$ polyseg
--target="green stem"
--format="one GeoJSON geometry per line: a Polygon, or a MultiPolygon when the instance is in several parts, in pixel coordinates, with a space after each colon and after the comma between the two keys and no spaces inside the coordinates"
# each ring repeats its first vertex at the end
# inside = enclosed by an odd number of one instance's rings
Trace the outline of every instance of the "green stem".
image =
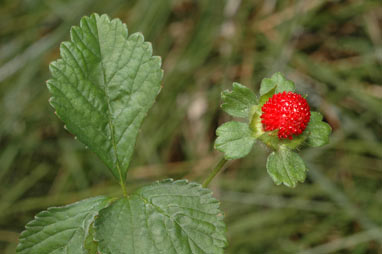
{"type": "Polygon", "coordinates": [[[127,195],[127,191],[125,183],[125,181],[121,179],[120,181],[120,185],[122,189],[124,197],[125,197],[129,196],[127,195]]]}
{"type": "Polygon", "coordinates": [[[222,158],[216,166],[211,172],[207,178],[203,183],[202,185],[204,188],[208,187],[208,186],[213,179],[222,169],[227,161],[226,159],[222,158]]]}

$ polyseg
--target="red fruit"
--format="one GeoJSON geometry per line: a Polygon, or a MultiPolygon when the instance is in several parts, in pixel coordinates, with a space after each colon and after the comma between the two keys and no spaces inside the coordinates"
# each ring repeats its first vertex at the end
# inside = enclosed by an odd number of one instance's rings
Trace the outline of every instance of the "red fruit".
{"type": "Polygon", "coordinates": [[[275,94],[262,106],[262,111],[261,120],[263,127],[265,131],[272,131],[278,129],[278,138],[281,139],[290,138],[288,139],[293,139],[293,135],[298,135],[302,133],[308,125],[310,118],[310,108],[305,98],[300,95],[296,93],[290,92],[285,92],[281,93],[275,94]]]}

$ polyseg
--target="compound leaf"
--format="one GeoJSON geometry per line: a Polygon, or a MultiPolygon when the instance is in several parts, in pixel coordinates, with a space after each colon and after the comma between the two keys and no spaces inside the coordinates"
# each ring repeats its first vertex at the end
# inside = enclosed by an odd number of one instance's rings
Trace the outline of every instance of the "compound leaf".
{"type": "Polygon", "coordinates": [[[153,57],[151,44],[145,41],[140,33],[129,35],[126,26],[118,19],[111,20],[105,15],[94,14],[89,17],[82,17],[79,27],[71,27],[71,41],[62,43],[60,49],[61,58],[50,64],[50,71],[53,77],[46,83],[52,95],[50,102],[55,109],[57,116],[65,122],[67,129],[101,158],[119,181],[124,181],[129,163],[133,152],[137,135],[142,122],[160,90],[160,83],[162,78],[161,61],[160,57],[153,57]]]}
{"type": "Polygon", "coordinates": [[[92,222],[100,209],[104,208],[109,204],[110,199],[106,197],[101,196],[87,199],[62,207],[53,207],[36,215],[35,219],[30,222],[26,225],[26,230],[22,232],[19,239],[19,243],[16,250],[18,254],[87,254],[84,245],[87,233],[92,222]]]}
{"type": "Polygon", "coordinates": [[[320,113],[316,112],[311,112],[311,118],[306,130],[310,133],[306,141],[309,146],[316,147],[322,146],[328,143],[329,143],[329,137],[331,133],[332,129],[331,129],[330,125],[325,122],[322,121],[323,117],[320,113]]]}
{"type": "Polygon", "coordinates": [[[282,146],[280,149],[271,153],[268,158],[266,166],[269,174],[273,180],[277,185],[283,184],[289,187],[295,187],[298,182],[302,182],[305,180],[306,176],[307,169],[301,157],[296,153],[282,146]]]}
{"type": "Polygon", "coordinates": [[[247,87],[235,82],[233,83],[233,87],[232,91],[227,90],[223,91],[221,96],[223,101],[223,103],[221,106],[223,110],[234,117],[238,117],[247,118],[249,115],[250,108],[257,103],[257,99],[254,93],[247,87]]]}
{"type": "Polygon", "coordinates": [[[230,121],[223,124],[216,129],[217,138],[214,145],[216,149],[224,153],[224,158],[228,160],[236,159],[241,158],[247,155],[251,150],[254,143],[256,139],[252,136],[252,132],[249,127],[247,123],[238,122],[234,121],[230,121]]]}
{"type": "Polygon", "coordinates": [[[128,197],[120,199],[101,211],[95,222],[95,240],[99,242],[98,251],[102,254],[191,254],[195,253],[202,254],[216,254],[223,253],[223,249],[226,244],[224,223],[222,219],[222,213],[219,209],[219,202],[213,198],[210,190],[202,188],[200,184],[188,182],[184,180],[176,181],[166,180],[142,188],[128,197]]]}

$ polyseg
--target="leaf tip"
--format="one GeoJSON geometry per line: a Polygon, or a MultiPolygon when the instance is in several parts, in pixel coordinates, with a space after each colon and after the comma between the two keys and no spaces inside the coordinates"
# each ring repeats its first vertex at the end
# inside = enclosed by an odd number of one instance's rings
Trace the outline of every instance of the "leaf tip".
{"type": "Polygon", "coordinates": [[[139,43],[143,43],[144,41],[144,35],[140,32],[134,32],[136,33],[131,34],[129,38],[129,39],[134,40],[135,40],[139,43]]]}
{"type": "MultiPolygon", "coordinates": [[[[162,65],[162,58],[159,56],[152,56],[152,59],[155,64],[157,64],[160,68],[162,65]]],[[[163,72],[162,68],[161,71],[162,72],[163,72]]]]}

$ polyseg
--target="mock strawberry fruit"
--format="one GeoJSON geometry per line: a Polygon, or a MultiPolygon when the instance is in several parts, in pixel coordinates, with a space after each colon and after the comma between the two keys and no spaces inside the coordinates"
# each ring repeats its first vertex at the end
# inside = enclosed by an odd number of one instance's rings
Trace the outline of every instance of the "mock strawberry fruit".
{"type": "Polygon", "coordinates": [[[310,108],[305,98],[304,98],[299,94],[291,92],[284,92],[275,94],[262,106],[262,110],[261,121],[263,125],[263,129],[266,131],[278,130],[278,138],[281,139],[290,138],[288,139],[293,139],[293,135],[298,135],[302,133],[308,125],[310,118],[310,108]]]}

